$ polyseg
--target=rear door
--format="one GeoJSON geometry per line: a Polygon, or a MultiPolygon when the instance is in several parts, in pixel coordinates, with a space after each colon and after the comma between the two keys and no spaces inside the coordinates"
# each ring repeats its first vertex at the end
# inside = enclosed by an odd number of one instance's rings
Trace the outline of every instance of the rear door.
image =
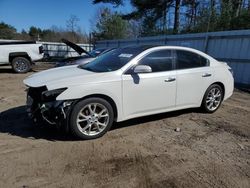
{"type": "Polygon", "coordinates": [[[200,105],[202,99],[206,90],[210,85],[212,83],[213,71],[209,64],[209,60],[202,56],[193,52],[185,50],[175,50],[175,54],[176,70],[177,90],[176,107],[183,107],[196,106],[200,105]]]}

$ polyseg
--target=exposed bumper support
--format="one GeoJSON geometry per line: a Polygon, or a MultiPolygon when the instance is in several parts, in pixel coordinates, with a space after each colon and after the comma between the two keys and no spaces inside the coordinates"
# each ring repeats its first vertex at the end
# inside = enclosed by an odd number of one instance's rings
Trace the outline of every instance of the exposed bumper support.
{"type": "Polygon", "coordinates": [[[35,106],[37,107],[31,106],[35,103],[29,104],[27,97],[27,110],[29,117],[33,119],[35,122],[39,120],[40,119],[44,120],[48,123],[52,125],[61,125],[62,123],[62,122],[66,121],[67,117],[67,113],[71,106],[73,102],[74,101],[55,101],[51,102],[39,103],[35,106]]]}

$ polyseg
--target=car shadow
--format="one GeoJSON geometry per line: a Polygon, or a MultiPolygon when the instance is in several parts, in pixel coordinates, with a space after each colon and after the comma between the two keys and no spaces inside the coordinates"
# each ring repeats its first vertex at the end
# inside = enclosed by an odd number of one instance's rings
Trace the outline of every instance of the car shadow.
{"type": "Polygon", "coordinates": [[[0,133],[4,133],[25,138],[36,139],[45,139],[51,141],[69,141],[73,140],[73,138],[57,130],[56,126],[51,126],[47,124],[43,126],[39,126],[34,124],[32,120],[27,116],[26,110],[26,106],[21,106],[13,108],[7,110],[0,113],[0,133]]]}
{"type": "MultiPolygon", "coordinates": [[[[13,108],[9,109],[0,113],[0,133],[6,133],[15,136],[32,139],[43,139],[51,141],[76,141],[77,139],[70,135],[58,130],[55,126],[48,125],[40,126],[36,126],[32,121],[27,115],[26,110],[26,106],[20,106],[13,108]]],[[[114,131],[117,129],[124,128],[137,125],[143,123],[155,121],[163,119],[170,117],[176,117],[183,114],[194,112],[200,112],[196,109],[186,109],[188,110],[183,110],[165,113],[154,115],[137,118],[129,120],[123,122],[115,123],[112,127],[110,131],[114,131]]]]}
{"type": "Polygon", "coordinates": [[[12,70],[11,66],[5,67],[7,66],[0,66],[0,73],[14,73],[13,68],[12,70]]]}
{"type": "MultiPolygon", "coordinates": [[[[52,68],[55,68],[55,63],[46,63],[42,62],[40,63],[32,64],[31,69],[29,72],[33,72],[34,73],[38,72],[52,68]]],[[[0,65],[0,73],[5,73],[16,74],[18,73],[15,73],[11,66],[12,65],[0,65]]]]}
{"type": "Polygon", "coordinates": [[[152,115],[136,118],[120,122],[116,122],[112,127],[111,130],[119,129],[128,127],[140,124],[147,123],[164,119],[173,117],[177,117],[181,115],[190,113],[194,112],[197,113],[201,113],[201,110],[198,108],[189,108],[191,109],[187,109],[175,111],[163,113],[152,115]]]}
{"type": "MultiPolygon", "coordinates": [[[[12,66],[6,67],[1,67],[0,65],[0,73],[4,73],[15,74],[26,74],[24,73],[18,73],[14,72],[12,68],[10,67],[12,66]]],[[[31,69],[29,72],[39,72],[39,69],[38,71],[36,70],[31,69]]]]}

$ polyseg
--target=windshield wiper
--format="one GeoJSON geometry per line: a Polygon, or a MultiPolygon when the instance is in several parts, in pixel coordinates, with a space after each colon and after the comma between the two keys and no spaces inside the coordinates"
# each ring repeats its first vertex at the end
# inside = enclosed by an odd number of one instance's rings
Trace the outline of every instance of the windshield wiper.
{"type": "Polygon", "coordinates": [[[91,69],[92,68],[86,67],[82,66],[84,65],[79,65],[78,68],[83,69],[89,71],[94,72],[96,72],[91,69]]]}

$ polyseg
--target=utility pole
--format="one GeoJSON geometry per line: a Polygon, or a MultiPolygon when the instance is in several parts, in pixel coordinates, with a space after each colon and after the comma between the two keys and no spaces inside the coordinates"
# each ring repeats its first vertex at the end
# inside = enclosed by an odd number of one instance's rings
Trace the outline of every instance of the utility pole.
{"type": "Polygon", "coordinates": [[[41,41],[41,39],[39,33],[38,33],[37,37],[37,41],[41,41]]]}

